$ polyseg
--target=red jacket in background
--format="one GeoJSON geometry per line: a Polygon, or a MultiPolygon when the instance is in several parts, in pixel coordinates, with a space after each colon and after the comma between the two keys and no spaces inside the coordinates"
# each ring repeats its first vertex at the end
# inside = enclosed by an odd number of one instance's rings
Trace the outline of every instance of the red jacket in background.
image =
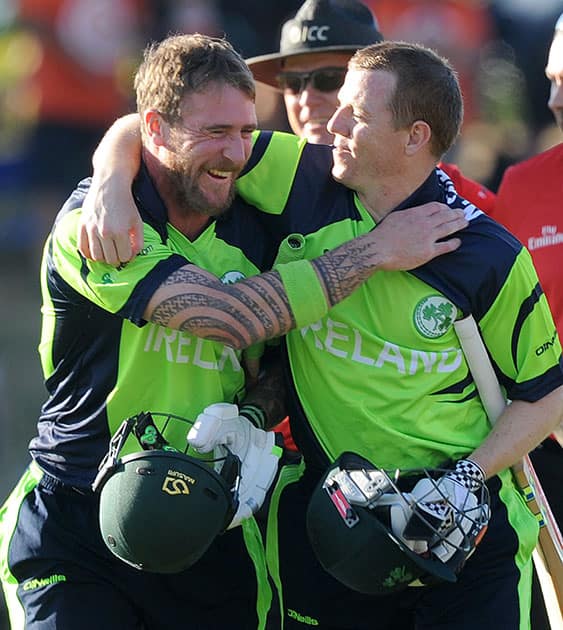
{"type": "Polygon", "coordinates": [[[563,268],[563,142],[546,151],[508,168],[505,172],[498,191],[496,205],[491,216],[506,227],[527,247],[531,254],[543,289],[546,295],[559,333],[563,332],[563,278],[561,269],[563,268]]]}
{"type": "Polygon", "coordinates": [[[494,211],[496,200],[496,195],[484,186],[464,176],[460,170],[456,165],[448,163],[440,163],[438,166],[450,177],[458,194],[472,203],[479,209],[492,216],[494,211]]]}

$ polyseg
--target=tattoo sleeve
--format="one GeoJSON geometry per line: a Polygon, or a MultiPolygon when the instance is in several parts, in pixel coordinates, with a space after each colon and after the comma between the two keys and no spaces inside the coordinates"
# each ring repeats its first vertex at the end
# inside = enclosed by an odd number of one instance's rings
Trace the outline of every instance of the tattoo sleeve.
{"type": "Polygon", "coordinates": [[[230,285],[225,285],[212,275],[192,265],[187,265],[169,276],[156,292],[150,302],[146,313],[154,323],[186,331],[198,336],[224,343],[238,349],[247,347],[257,342],[285,334],[296,325],[281,279],[276,272],[270,272],[230,285]]]}
{"type": "Polygon", "coordinates": [[[374,272],[372,247],[361,239],[355,239],[332,251],[327,254],[312,261],[323,284],[331,307],[338,303],[348,296],[374,272]]]}
{"type": "MultiPolygon", "coordinates": [[[[242,349],[261,341],[284,335],[298,325],[287,292],[279,273],[274,271],[251,277],[231,285],[222,284],[215,276],[193,265],[188,264],[170,275],[153,295],[145,311],[146,319],[160,325],[186,331],[197,336],[223,343],[237,349],[242,349]]],[[[307,264],[312,264],[325,302],[321,306],[322,314],[349,295],[378,268],[379,256],[373,243],[362,236],[342,245],[307,264]]],[[[298,300],[306,300],[310,297],[304,287],[297,286],[298,300]]],[[[295,299],[295,285],[291,291],[295,299]]]]}

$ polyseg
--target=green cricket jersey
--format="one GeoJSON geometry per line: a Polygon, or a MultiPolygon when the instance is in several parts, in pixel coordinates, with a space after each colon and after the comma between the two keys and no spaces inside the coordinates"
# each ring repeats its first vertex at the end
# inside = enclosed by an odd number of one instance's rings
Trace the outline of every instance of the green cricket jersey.
{"type": "MultiPolygon", "coordinates": [[[[206,405],[222,401],[237,402],[245,392],[241,353],[220,343],[204,340],[187,333],[145,322],[142,315],[150,297],[168,275],[189,262],[208,270],[227,284],[249,276],[271,266],[274,248],[253,218],[257,211],[238,199],[225,215],[212,222],[196,240],[190,241],[167,222],[166,210],[146,172],[143,168],[133,188],[144,222],[144,249],[134,260],[118,269],[105,264],[86,261],[77,251],[76,236],[82,201],[87,189],[87,182],[80,186],[60,213],[45,248],[42,269],[43,321],[40,352],[49,397],[43,406],[38,425],[38,434],[30,444],[31,453],[43,469],[70,484],[80,486],[89,485],[108,446],[110,437],[125,418],[143,411],[173,413],[193,421],[206,405]]],[[[164,436],[178,449],[185,450],[188,425],[181,422],[171,422],[164,436]]],[[[140,450],[135,438],[131,436],[123,452],[140,450]]]]}
{"type": "MultiPolygon", "coordinates": [[[[345,450],[355,451],[383,468],[432,466],[465,456],[480,444],[491,429],[452,326],[454,320],[472,312],[480,327],[493,363],[509,398],[536,401],[563,383],[561,347],[549,309],[527,250],[507,231],[457,195],[449,178],[437,168],[422,186],[395,210],[438,200],[454,208],[464,208],[470,223],[460,234],[463,243],[457,251],[441,257],[412,272],[379,272],[322,318],[287,335],[286,343],[292,386],[291,430],[309,465],[323,467],[345,450]]],[[[293,245],[303,242],[298,254],[294,246],[291,253],[310,259],[350,239],[378,227],[354,193],[333,180],[330,174],[331,148],[308,145],[294,136],[262,132],[257,137],[251,163],[237,184],[239,191],[249,202],[267,211],[261,218],[266,230],[281,236],[293,234],[293,245]]]]}

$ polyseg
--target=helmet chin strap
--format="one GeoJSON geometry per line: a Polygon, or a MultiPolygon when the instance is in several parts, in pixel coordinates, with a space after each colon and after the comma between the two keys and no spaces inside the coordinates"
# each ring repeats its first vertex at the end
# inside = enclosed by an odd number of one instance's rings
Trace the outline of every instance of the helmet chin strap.
{"type": "MultiPolygon", "coordinates": [[[[162,433],[158,428],[154,421],[153,414],[149,412],[142,412],[134,417],[135,421],[133,427],[134,434],[143,450],[169,450],[178,451],[175,448],[170,446],[168,441],[164,437],[162,433]]],[[[168,423],[173,416],[166,414],[166,419],[163,425],[163,431],[165,430],[168,423]]],[[[163,414],[154,414],[158,416],[163,414]]]]}
{"type": "MultiPolygon", "coordinates": [[[[118,466],[120,453],[130,435],[134,434],[143,450],[162,450],[181,453],[178,449],[171,446],[162,433],[166,428],[171,419],[176,419],[191,424],[187,419],[171,414],[142,412],[123,421],[111,439],[108,451],[101,462],[96,476],[92,484],[93,492],[99,492],[118,466]],[[153,416],[165,417],[162,427],[162,432],[158,429],[153,416]]],[[[233,508],[229,516],[228,525],[239,504],[239,495],[241,476],[241,460],[228,447],[222,446],[221,456],[208,460],[202,460],[214,465],[215,472],[222,478],[232,494],[233,508]]],[[[189,450],[187,445],[184,454],[189,450]]]]}
{"type": "Polygon", "coordinates": [[[137,421],[138,416],[133,416],[123,421],[119,428],[112,437],[110,441],[109,450],[102,460],[99,467],[98,472],[92,484],[92,489],[95,493],[99,491],[115,469],[119,458],[119,454],[125,443],[132,431],[137,421]]]}
{"type": "Polygon", "coordinates": [[[151,413],[147,412],[141,412],[124,420],[111,438],[108,451],[102,460],[99,467],[97,475],[92,484],[92,491],[98,492],[116,468],[119,458],[120,453],[131,433],[134,432],[143,450],[160,449],[168,447],[168,450],[177,450],[170,447],[156,426],[151,413]]]}

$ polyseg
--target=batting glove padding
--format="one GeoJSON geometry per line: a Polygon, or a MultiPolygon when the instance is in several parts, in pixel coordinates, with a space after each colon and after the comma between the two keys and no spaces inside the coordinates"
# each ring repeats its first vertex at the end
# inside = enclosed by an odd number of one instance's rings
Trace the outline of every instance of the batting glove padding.
{"type": "Polygon", "coordinates": [[[444,562],[450,561],[458,551],[463,552],[464,561],[471,555],[487,525],[490,515],[488,496],[486,489],[484,473],[478,465],[470,460],[463,459],[458,461],[454,470],[448,472],[436,481],[425,477],[417,483],[410,494],[418,507],[402,533],[409,538],[426,538],[434,555],[444,562]]]}
{"type": "Polygon", "coordinates": [[[385,507],[389,507],[389,522],[391,530],[412,552],[423,555],[428,552],[428,542],[424,539],[409,539],[404,536],[405,529],[413,513],[413,499],[411,493],[388,493],[381,496],[377,501],[377,508],[385,507]]]}
{"type": "Polygon", "coordinates": [[[264,502],[268,491],[276,476],[283,449],[276,445],[276,433],[256,428],[247,418],[240,416],[237,405],[226,403],[219,403],[208,406],[199,416],[187,435],[188,443],[198,451],[203,453],[214,452],[214,456],[219,458],[225,456],[225,446],[241,460],[241,478],[239,490],[239,507],[227,530],[235,527],[258,511],[264,502]]]}

